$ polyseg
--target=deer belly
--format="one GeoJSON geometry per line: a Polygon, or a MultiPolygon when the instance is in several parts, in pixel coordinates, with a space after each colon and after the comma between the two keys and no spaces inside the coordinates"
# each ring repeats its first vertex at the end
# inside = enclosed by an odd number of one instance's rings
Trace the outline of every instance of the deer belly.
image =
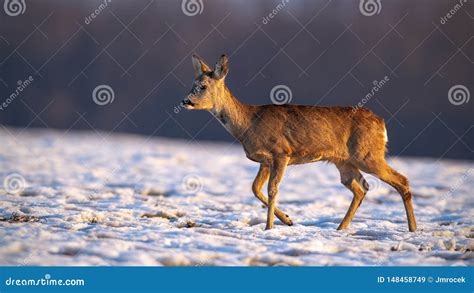
{"type": "Polygon", "coordinates": [[[326,159],[320,154],[313,154],[309,153],[307,154],[293,154],[290,159],[289,164],[302,164],[320,161],[326,159]]]}

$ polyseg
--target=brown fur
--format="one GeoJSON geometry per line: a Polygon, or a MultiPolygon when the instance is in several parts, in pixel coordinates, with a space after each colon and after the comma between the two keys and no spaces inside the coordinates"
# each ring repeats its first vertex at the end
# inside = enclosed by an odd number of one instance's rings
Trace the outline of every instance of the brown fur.
{"type": "Polygon", "coordinates": [[[410,231],[416,231],[416,223],[412,206],[412,198],[407,178],[391,168],[385,161],[386,143],[386,131],[383,119],[366,109],[354,109],[350,107],[322,107],[298,105],[247,105],[239,102],[225,85],[224,80],[228,72],[228,61],[224,54],[217,63],[213,72],[198,56],[193,56],[195,79],[193,90],[182,103],[187,109],[201,109],[210,111],[237,140],[243,145],[246,155],[250,160],[260,163],[260,168],[252,187],[253,192],[258,199],[268,207],[266,229],[272,229],[275,215],[288,226],[293,224],[287,214],[275,207],[279,184],[287,165],[300,164],[318,161],[328,161],[334,163],[340,172],[342,182],[354,195],[352,202],[338,229],[344,229],[348,227],[357,209],[360,205],[369,187],[359,170],[372,174],[395,188],[401,194],[405,207],[410,231]],[[268,179],[268,199],[261,193],[261,188],[268,179]]]}

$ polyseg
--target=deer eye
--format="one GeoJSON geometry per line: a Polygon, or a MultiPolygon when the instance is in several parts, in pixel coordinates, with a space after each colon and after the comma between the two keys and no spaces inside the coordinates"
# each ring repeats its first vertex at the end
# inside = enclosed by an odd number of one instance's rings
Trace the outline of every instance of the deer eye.
{"type": "Polygon", "coordinates": [[[207,86],[205,85],[200,85],[200,89],[203,90],[207,89],[207,86]]]}

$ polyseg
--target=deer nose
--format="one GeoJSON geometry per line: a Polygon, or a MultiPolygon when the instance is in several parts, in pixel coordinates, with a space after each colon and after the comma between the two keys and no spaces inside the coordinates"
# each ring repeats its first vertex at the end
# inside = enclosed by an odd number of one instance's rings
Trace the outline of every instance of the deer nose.
{"type": "Polygon", "coordinates": [[[186,98],[180,103],[184,106],[186,105],[190,105],[193,106],[194,104],[190,99],[186,98]]]}

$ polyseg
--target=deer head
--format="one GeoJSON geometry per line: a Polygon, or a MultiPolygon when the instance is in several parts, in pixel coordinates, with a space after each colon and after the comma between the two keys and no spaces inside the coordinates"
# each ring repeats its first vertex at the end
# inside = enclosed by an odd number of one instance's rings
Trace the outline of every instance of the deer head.
{"type": "Polygon", "coordinates": [[[222,55],[216,64],[213,70],[199,57],[193,54],[192,59],[194,70],[194,79],[192,89],[181,104],[187,109],[206,110],[210,110],[218,108],[223,103],[221,98],[225,92],[225,86],[224,81],[229,69],[228,68],[228,59],[226,55],[222,55]]]}

